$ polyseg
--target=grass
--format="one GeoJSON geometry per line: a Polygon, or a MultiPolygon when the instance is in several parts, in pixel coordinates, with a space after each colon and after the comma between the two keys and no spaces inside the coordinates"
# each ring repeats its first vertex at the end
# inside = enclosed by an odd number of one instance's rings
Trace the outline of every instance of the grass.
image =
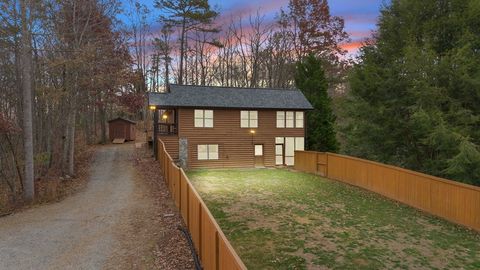
{"type": "Polygon", "coordinates": [[[480,269],[480,235],[448,222],[358,188],[309,174],[277,169],[238,169],[236,170],[200,170],[187,172],[189,177],[246,265],[250,269],[316,269],[320,268],[341,269],[480,269]]]}

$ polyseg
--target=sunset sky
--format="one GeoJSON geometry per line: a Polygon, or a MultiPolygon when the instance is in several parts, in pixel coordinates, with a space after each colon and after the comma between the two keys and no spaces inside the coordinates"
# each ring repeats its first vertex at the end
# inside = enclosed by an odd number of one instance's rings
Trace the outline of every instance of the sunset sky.
{"type": "MultiPolygon", "coordinates": [[[[379,16],[379,11],[383,3],[389,0],[331,0],[329,3],[332,15],[344,17],[345,21],[346,31],[350,34],[351,42],[342,46],[349,51],[349,55],[354,55],[363,40],[371,35],[371,31],[375,30],[377,17],[379,16]]],[[[217,20],[227,22],[231,16],[243,15],[248,16],[248,14],[255,13],[258,9],[261,14],[265,14],[265,22],[273,21],[280,8],[288,6],[288,0],[265,0],[261,1],[249,0],[210,0],[211,6],[217,6],[221,17],[217,20]]],[[[153,6],[154,0],[144,0],[142,1],[152,12],[150,18],[153,30],[158,29],[156,19],[159,13],[153,6]]],[[[124,10],[130,9],[129,0],[123,0],[124,10]]],[[[123,18],[126,23],[129,23],[123,18]]]]}

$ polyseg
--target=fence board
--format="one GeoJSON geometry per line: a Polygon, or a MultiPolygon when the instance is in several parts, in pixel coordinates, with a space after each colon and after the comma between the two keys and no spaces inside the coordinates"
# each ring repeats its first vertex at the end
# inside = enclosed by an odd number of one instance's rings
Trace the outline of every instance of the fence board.
{"type": "Polygon", "coordinates": [[[202,211],[202,233],[201,231],[202,237],[202,246],[201,250],[202,252],[201,256],[204,269],[209,270],[213,270],[217,269],[218,244],[218,236],[217,229],[213,220],[209,215],[208,210],[205,205],[202,211]]]}
{"type": "Polygon", "coordinates": [[[480,232],[480,187],[473,186],[397,167],[352,157],[329,153],[318,153],[314,159],[312,151],[295,151],[295,169],[307,172],[324,175],[329,178],[361,187],[443,218],[476,230],[480,232]],[[312,163],[317,163],[314,171],[312,163]]]}
{"type": "Polygon", "coordinates": [[[169,190],[172,195],[172,199],[173,197],[173,190],[174,174],[174,166],[171,161],[170,163],[169,161],[169,179],[168,177],[169,181],[169,190]]]}
{"type": "Polygon", "coordinates": [[[247,269],[232,247],[218,225],[199,195],[196,191],[183,170],[175,165],[170,155],[166,152],[164,144],[161,140],[158,140],[158,158],[164,180],[168,187],[177,207],[178,207],[183,218],[189,230],[195,248],[202,262],[204,269],[208,270],[227,269],[247,269]]]}
{"type": "Polygon", "coordinates": [[[316,173],[317,171],[317,153],[313,152],[305,152],[305,154],[301,156],[299,156],[300,160],[296,163],[299,166],[295,166],[295,169],[298,170],[312,173],[316,173]]]}
{"type": "Polygon", "coordinates": [[[175,203],[176,207],[180,209],[180,195],[181,197],[180,190],[180,170],[177,166],[173,165],[172,176],[173,176],[172,187],[172,193],[175,203]]]}
{"type": "Polygon", "coordinates": [[[185,173],[184,173],[182,169],[181,173],[180,182],[180,195],[181,201],[180,206],[180,211],[184,220],[185,224],[188,224],[188,202],[189,186],[188,186],[185,173]]]}
{"type": "Polygon", "coordinates": [[[188,227],[193,241],[196,249],[199,254],[201,254],[200,250],[201,232],[200,228],[201,224],[201,209],[200,200],[195,193],[196,192],[190,192],[189,195],[189,222],[188,227]]]}
{"type": "Polygon", "coordinates": [[[246,269],[246,268],[236,254],[226,238],[223,234],[219,234],[219,270],[237,270],[246,269]]]}

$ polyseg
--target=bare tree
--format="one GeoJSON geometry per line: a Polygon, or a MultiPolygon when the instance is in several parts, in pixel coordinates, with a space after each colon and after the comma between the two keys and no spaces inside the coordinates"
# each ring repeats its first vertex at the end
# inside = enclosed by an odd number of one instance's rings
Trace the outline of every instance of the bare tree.
{"type": "Polygon", "coordinates": [[[22,43],[20,61],[22,73],[23,110],[23,126],[24,148],[24,162],[25,164],[23,182],[24,180],[24,197],[26,201],[32,201],[34,198],[34,174],[33,151],[33,130],[32,107],[32,62],[31,39],[30,27],[32,10],[32,6],[30,0],[20,0],[21,18],[21,29],[22,43]]]}

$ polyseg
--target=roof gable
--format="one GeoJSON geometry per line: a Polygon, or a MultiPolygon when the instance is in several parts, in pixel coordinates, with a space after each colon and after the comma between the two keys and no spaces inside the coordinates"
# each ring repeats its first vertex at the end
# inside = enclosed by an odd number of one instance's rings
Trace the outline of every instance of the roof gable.
{"type": "Polygon", "coordinates": [[[205,86],[175,85],[170,85],[170,92],[164,93],[149,93],[149,104],[166,107],[200,107],[223,108],[246,108],[269,109],[287,109],[308,110],[313,108],[301,91],[294,89],[277,89],[255,88],[244,88],[205,86]]]}
{"type": "Polygon", "coordinates": [[[136,125],[136,122],[133,121],[125,118],[119,117],[112,119],[108,121],[108,123],[116,121],[122,121],[130,123],[136,125]]]}

